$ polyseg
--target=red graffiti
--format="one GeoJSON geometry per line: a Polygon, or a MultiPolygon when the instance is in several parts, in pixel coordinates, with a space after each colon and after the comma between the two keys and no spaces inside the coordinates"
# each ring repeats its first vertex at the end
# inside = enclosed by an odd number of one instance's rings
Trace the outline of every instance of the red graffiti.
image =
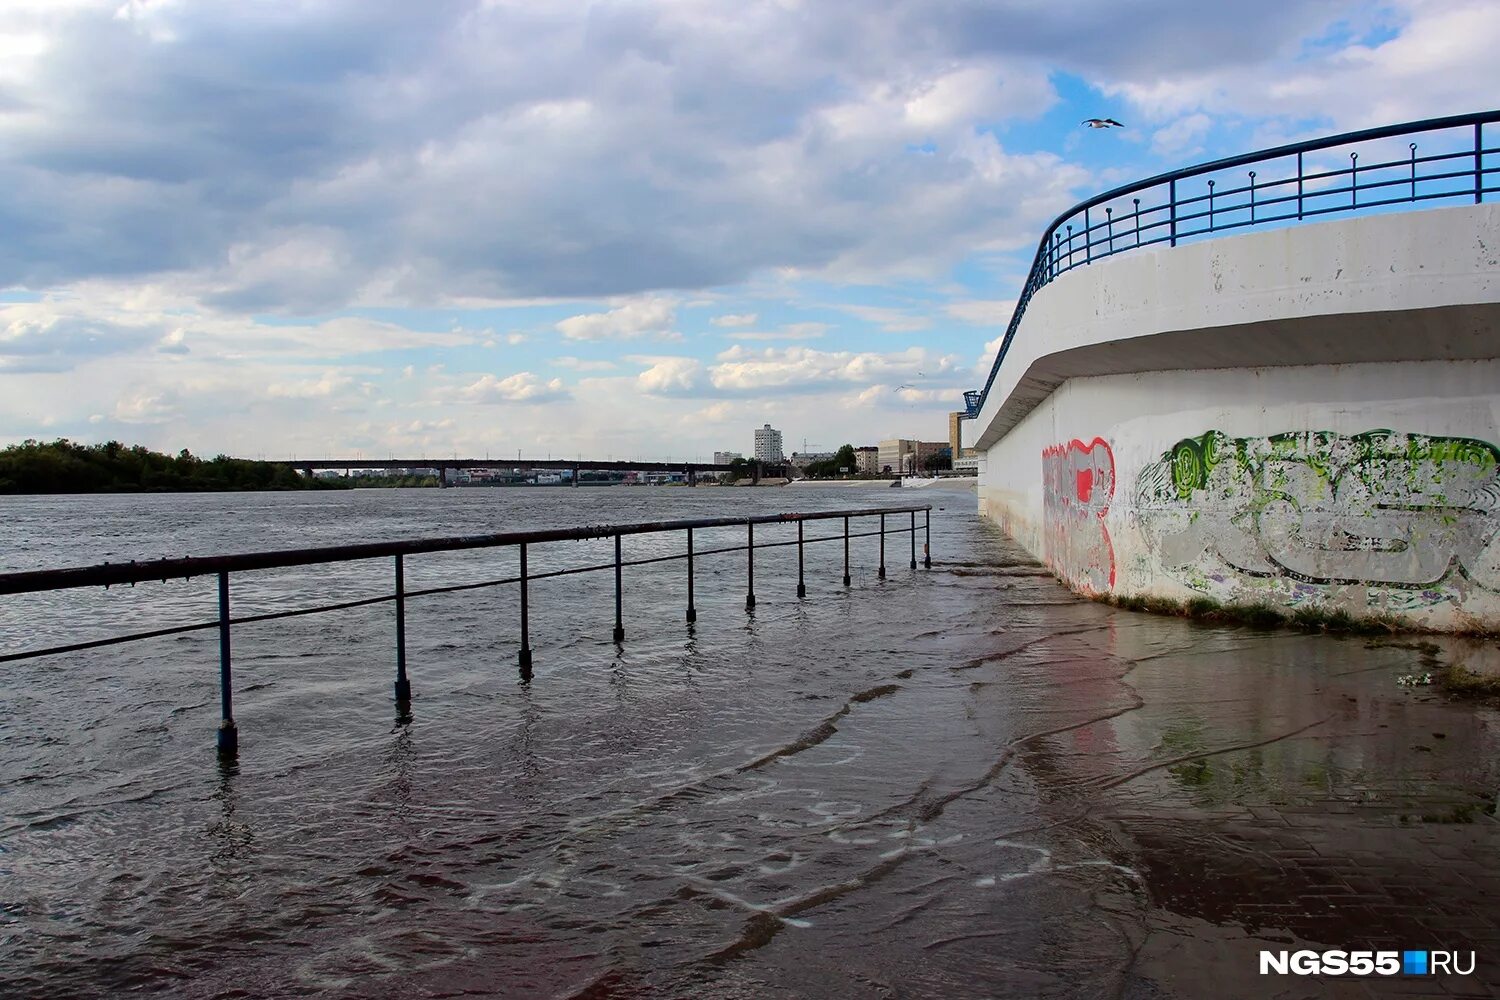
{"type": "Polygon", "coordinates": [[[1087,444],[1077,439],[1045,449],[1042,454],[1045,554],[1048,565],[1073,587],[1087,593],[1102,593],[1112,588],[1115,582],[1114,552],[1105,520],[1115,489],[1115,465],[1109,443],[1097,437],[1087,444]]]}

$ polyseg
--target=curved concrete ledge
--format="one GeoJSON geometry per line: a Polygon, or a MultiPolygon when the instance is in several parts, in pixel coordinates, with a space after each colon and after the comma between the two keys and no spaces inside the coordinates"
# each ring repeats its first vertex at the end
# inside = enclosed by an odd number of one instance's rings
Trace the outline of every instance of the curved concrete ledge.
{"type": "Polygon", "coordinates": [[[1068,273],[1034,298],[976,424],[981,452],[980,509],[1083,592],[1338,608],[1357,614],[1393,614],[1426,629],[1500,630],[1500,206],[1486,205],[1401,213],[1290,227],[1115,258],[1068,273]]]}
{"type": "Polygon", "coordinates": [[[1063,275],[1036,295],[977,420],[975,447],[987,448],[1068,377],[1148,371],[1500,357],[1500,205],[1476,205],[1362,217],[1217,238],[1183,246],[1122,254],[1063,275]]]}

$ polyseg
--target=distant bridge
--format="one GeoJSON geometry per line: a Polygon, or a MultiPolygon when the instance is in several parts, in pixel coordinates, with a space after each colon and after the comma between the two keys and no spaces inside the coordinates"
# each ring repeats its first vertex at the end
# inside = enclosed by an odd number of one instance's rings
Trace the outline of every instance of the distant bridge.
{"type": "MultiPolygon", "coordinates": [[[[696,462],[671,462],[632,460],[497,458],[365,458],[295,459],[281,463],[301,470],[310,477],[319,469],[340,469],[346,471],[357,469],[437,469],[441,484],[448,485],[448,470],[479,468],[492,469],[570,470],[574,473],[573,484],[577,486],[579,473],[584,471],[649,472],[684,473],[690,484],[695,484],[698,474],[734,471],[730,464],[696,462]]],[[[753,479],[757,480],[763,475],[775,475],[784,473],[784,466],[764,466],[751,460],[748,467],[753,479]]]]}

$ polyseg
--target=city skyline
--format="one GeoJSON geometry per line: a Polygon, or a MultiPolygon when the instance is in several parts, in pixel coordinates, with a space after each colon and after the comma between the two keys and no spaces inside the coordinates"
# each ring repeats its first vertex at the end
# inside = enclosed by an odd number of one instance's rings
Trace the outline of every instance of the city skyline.
{"type": "Polygon", "coordinates": [[[0,274],[0,443],[57,437],[280,458],[320,453],[669,455],[712,454],[749,426],[819,427],[808,449],[906,435],[937,439],[963,391],[980,386],[1039,234],[1053,216],[1087,194],[1158,171],[1283,140],[1487,106],[1500,80],[1486,41],[1500,34],[1500,11],[1485,3],[1278,3],[1255,21],[1211,6],[1171,2],[1146,19],[1105,3],[994,22],[963,4],[873,6],[856,16],[777,4],[634,8],[366,3],[230,4],[12,2],[0,33],[7,110],[0,117],[0,211],[8,221],[0,274]],[[1078,123],[1102,115],[1125,128],[1090,131],[1078,123]]]}

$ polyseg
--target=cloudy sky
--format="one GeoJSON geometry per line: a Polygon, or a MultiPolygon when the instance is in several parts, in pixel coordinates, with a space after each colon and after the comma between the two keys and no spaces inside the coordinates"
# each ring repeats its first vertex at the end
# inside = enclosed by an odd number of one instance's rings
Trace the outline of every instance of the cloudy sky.
{"type": "Polygon", "coordinates": [[[1500,93],[1500,5],[1490,0],[1265,0],[1254,7],[1189,0],[667,0],[644,2],[507,0],[0,0],[0,443],[61,436],[251,456],[514,454],[707,458],[714,449],[752,450],[751,428],[770,420],[799,451],[898,435],[942,438],[963,389],[978,387],[1041,229],[1068,204],[1131,178],[1296,137],[1492,107],[1500,93]],[[1083,131],[1078,121],[1099,114],[1126,122],[1124,131],[1083,131]]]}

